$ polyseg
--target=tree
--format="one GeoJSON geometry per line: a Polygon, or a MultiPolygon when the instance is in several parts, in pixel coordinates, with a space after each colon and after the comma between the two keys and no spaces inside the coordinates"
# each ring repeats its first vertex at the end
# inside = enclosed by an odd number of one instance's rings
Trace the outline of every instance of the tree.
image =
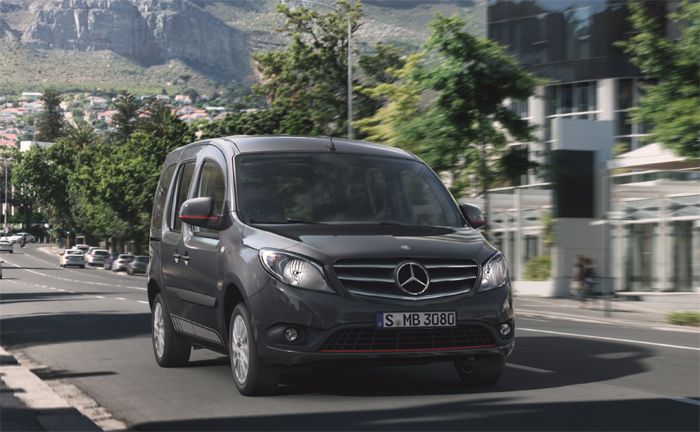
{"type": "MultiPolygon", "coordinates": [[[[390,84],[383,84],[375,88],[375,97],[383,94],[387,101],[384,107],[359,126],[370,132],[370,137],[382,137],[384,142],[405,147],[426,160],[435,170],[452,172],[454,193],[460,193],[469,182],[475,180],[485,201],[486,213],[490,211],[487,191],[494,178],[492,171],[509,137],[523,142],[533,140],[532,129],[527,122],[509,110],[504,103],[507,99],[525,99],[533,94],[539,82],[537,78],[520,67],[516,60],[506,54],[495,42],[469,34],[464,29],[465,23],[461,18],[438,16],[431,24],[431,35],[423,48],[423,53],[413,57],[398,74],[400,81],[390,84]]],[[[488,225],[483,229],[488,236],[488,225]]]]}
{"type": "Polygon", "coordinates": [[[38,116],[36,122],[36,131],[33,138],[37,141],[53,142],[63,135],[64,122],[63,113],[60,107],[62,101],[61,94],[53,88],[46,88],[39,99],[43,102],[43,110],[38,116]]]}
{"type": "Polygon", "coordinates": [[[632,27],[636,33],[627,40],[619,43],[630,56],[632,63],[639,68],[646,79],[656,80],[656,84],[648,84],[644,86],[645,93],[638,108],[633,109],[631,119],[635,122],[649,125],[651,129],[647,142],[660,142],[678,155],[696,158],[700,156],[700,55],[698,49],[700,38],[700,3],[686,0],[682,3],[677,12],[669,15],[669,19],[678,23],[681,29],[679,38],[675,41],[665,38],[665,23],[647,11],[647,5],[643,2],[628,2],[632,27]]]}
{"type": "Polygon", "coordinates": [[[255,90],[265,97],[272,109],[285,114],[280,120],[280,132],[292,134],[326,134],[328,125],[338,119],[343,123],[347,117],[347,66],[348,49],[347,26],[350,19],[351,32],[355,32],[359,26],[358,22],[362,14],[361,3],[339,0],[335,3],[337,10],[328,13],[305,7],[292,8],[281,4],[277,10],[284,15],[285,22],[281,30],[291,40],[288,46],[281,50],[262,52],[254,55],[255,66],[261,77],[261,83],[255,90]]]}
{"type": "Polygon", "coordinates": [[[115,128],[117,136],[122,140],[126,140],[135,130],[137,126],[138,116],[141,105],[137,99],[133,95],[128,92],[124,92],[118,95],[114,103],[114,108],[117,112],[112,117],[112,122],[115,128]]]}

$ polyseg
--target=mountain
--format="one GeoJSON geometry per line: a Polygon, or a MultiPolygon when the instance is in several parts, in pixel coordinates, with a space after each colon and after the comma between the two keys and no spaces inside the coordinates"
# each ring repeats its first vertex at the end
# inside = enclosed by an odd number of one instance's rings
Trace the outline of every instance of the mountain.
{"type": "MultiPolygon", "coordinates": [[[[170,91],[189,87],[204,91],[229,82],[245,83],[252,81],[251,52],[279,47],[284,41],[275,30],[281,24],[281,16],[274,10],[280,0],[0,0],[0,90],[10,91],[35,86],[55,85],[61,88],[133,88],[170,91]]],[[[411,47],[418,46],[427,35],[427,24],[437,12],[467,14],[472,6],[471,0],[364,0],[365,19],[355,39],[361,47],[379,41],[392,42],[411,47]]]]}

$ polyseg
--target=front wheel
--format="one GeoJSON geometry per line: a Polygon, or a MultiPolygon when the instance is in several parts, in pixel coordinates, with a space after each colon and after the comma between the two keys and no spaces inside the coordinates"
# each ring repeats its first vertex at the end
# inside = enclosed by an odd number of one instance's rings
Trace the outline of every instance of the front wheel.
{"type": "Polygon", "coordinates": [[[279,381],[278,373],[260,358],[255,347],[255,340],[252,328],[250,316],[245,305],[241,303],[234,308],[231,316],[229,328],[229,348],[230,360],[234,381],[240,393],[246,396],[264,395],[274,393],[279,381]]]}
{"type": "Polygon", "coordinates": [[[469,386],[490,386],[495,384],[499,380],[505,365],[505,357],[497,356],[499,357],[490,357],[475,359],[459,360],[454,362],[457,373],[463,384],[469,386]]]}
{"type": "Polygon", "coordinates": [[[151,324],[152,334],[152,343],[155,357],[158,364],[162,367],[179,367],[184,366],[188,363],[191,351],[191,346],[180,338],[174,329],[163,298],[159,293],[154,300],[153,304],[151,324]]]}

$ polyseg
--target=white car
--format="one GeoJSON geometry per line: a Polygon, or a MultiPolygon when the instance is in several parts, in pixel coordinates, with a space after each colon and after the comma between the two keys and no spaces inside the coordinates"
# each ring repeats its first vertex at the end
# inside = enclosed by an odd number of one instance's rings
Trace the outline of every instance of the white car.
{"type": "Polygon", "coordinates": [[[9,235],[7,236],[1,236],[0,238],[0,242],[7,242],[14,245],[15,241],[12,237],[12,236],[9,235]]]}
{"type": "Polygon", "coordinates": [[[18,232],[11,235],[10,239],[14,241],[14,243],[20,242],[21,239],[23,239],[28,243],[34,243],[35,241],[35,237],[29,233],[25,232],[18,232]]]}
{"type": "Polygon", "coordinates": [[[72,250],[79,250],[83,252],[84,253],[88,252],[91,248],[89,245],[83,244],[78,244],[74,246],[73,246],[72,250]]]}
{"type": "Polygon", "coordinates": [[[84,254],[81,250],[73,249],[66,249],[60,254],[59,261],[59,267],[75,266],[85,268],[85,261],[84,254]]]}
{"type": "Polygon", "coordinates": [[[4,240],[0,240],[0,251],[5,252],[13,253],[13,243],[4,240]]]}
{"type": "Polygon", "coordinates": [[[93,266],[100,266],[104,265],[104,263],[109,253],[107,250],[98,248],[90,248],[90,250],[85,254],[85,258],[86,264],[93,266]]]}

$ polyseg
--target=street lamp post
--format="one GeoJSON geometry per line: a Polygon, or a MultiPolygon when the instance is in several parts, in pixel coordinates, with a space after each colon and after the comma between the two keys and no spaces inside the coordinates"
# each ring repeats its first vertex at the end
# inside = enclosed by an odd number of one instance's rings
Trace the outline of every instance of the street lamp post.
{"type": "Polygon", "coordinates": [[[8,161],[12,161],[12,158],[2,157],[5,170],[4,196],[4,201],[3,214],[4,218],[3,225],[3,230],[4,236],[7,236],[8,212],[8,161]]]}
{"type": "MultiPolygon", "coordinates": [[[[352,49],[351,45],[352,41],[352,22],[350,17],[348,14],[347,21],[347,30],[348,52],[348,62],[347,85],[347,104],[348,108],[347,119],[347,132],[349,140],[353,138],[352,117],[353,119],[353,105],[352,101],[353,97],[352,80],[352,49]]],[[[338,12],[338,8],[322,2],[311,0],[297,0],[303,3],[312,4],[332,9],[338,12]]],[[[289,0],[281,0],[283,4],[289,3],[289,0]]]]}

